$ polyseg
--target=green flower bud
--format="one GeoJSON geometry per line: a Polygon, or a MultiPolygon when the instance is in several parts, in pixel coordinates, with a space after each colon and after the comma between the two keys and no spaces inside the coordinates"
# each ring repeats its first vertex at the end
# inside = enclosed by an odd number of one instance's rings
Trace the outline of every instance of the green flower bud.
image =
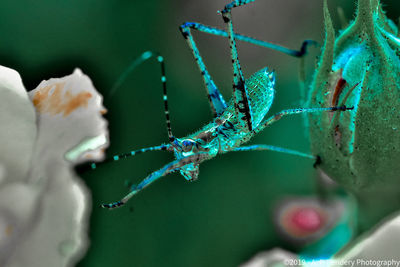
{"type": "Polygon", "coordinates": [[[309,106],[316,107],[343,106],[354,107],[351,111],[309,115],[310,136],[313,154],[320,156],[321,164],[317,167],[334,180],[355,194],[362,205],[368,205],[373,211],[370,220],[370,224],[378,220],[383,216],[400,207],[400,61],[399,57],[400,49],[400,41],[397,37],[397,29],[392,21],[387,19],[378,0],[358,0],[358,8],[355,21],[344,30],[336,40],[326,1],[324,0],[324,12],[326,37],[321,60],[315,74],[309,97],[309,106]],[[384,203],[389,199],[396,200],[395,204],[384,203]]]}

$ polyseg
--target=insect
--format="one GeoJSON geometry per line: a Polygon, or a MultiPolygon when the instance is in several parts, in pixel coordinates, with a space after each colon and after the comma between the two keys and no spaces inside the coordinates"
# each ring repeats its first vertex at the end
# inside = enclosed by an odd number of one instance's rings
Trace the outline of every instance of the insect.
{"type": "MultiPolygon", "coordinates": [[[[200,164],[217,156],[232,151],[271,150],[316,159],[314,156],[293,150],[262,144],[247,146],[241,146],[249,141],[255,135],[275,122],[286,116],[300,113],[330,111],[342,111],[350,109],[344,106],[323,108],[300,108],[284,110],[266,119],[265,117],[269,110],[274,98],[275,73],[266,67],[253,74],[250,78],[245,79],[240,66],[235,40],[239,40],[274,49],[292,56],[301,57],[306,53],[306,47],[314,41],[304,41],[300,51],[292,50],[235,33],[233,29],[231,12],[233,8],[247,4],[256,0],[238,0],[229,4],[220,12],[224,21],[227,25],[227,31],[222,30],[197,23],[188,22],[181,25],[180,29],[192,52],[201,73],[208,94],[208,98],[214,118],[211,122],[196,132],[182,138],[177,138],[172,134],[168,105],[164,58],[154,52],[146,52],[132,64],[116,83],[119,85],[130,71],[142,62],[152,57],[156,57],[161,66],[161,79],[163,87],[163,97],[169,143],[142,149],[114,156],[110,160],[117,160],[150,151],[169,151],[174,153],[176,159],[149,175],[137,185],[133,185],[129,193],[119,201],[101,206],[110,209],[122,206],[132,197],[158,179],[177,170],[189,181],[195,181],[198,177],[200,164]],[[197,48],[191,33],[191,29],[228,38],[230,43],[230,48],[233,71],[233,97],[227,104],[219,91],[207,69],[197,48]]],[[[96,164],[92,163],[92,168],[96,168],[96,164]]]]}

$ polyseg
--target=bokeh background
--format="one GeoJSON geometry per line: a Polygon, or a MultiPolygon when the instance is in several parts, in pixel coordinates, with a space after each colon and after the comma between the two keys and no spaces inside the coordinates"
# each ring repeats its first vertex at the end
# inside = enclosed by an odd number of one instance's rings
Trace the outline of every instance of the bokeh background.
{"type": "MultiPolygon", "coordinates": [[[[224,27],[221,17],[216,13],[229,1],[221,0],[172,0],[168,1],[154,0],[141,1],[131,0],[18,0],[2,0],[0,11],[0,64],[19,70],[27,89],[34,89],[41,80],[70,74],[76,66],[90,76],[98,90],[103,94],[109,123],[111,145],[107,152],[110,155],[167,142],[161,90],[159,66],[155,61],[148,61],[133,72],[115,95],[109,96],[108,92],[118,77],[136,57],[146,50],[159,51],[166,59],[170,109],[174,134],[180,137],[196,130],[212,119],[201,77],[190,52],[178,29],[179,25],[188,20],[215,26],[224,27]]],[[[93,194],[93,206],[90,225],[91,247],[83,260],[79,263],[78,267],[133,266],[151,267],[156,266],[235,266],[247,260],[257,252],[278,246],[288,249],[295,249],[280,238],[273,225],[273,207],[285,195],[308,195],[314,193],[313,161],[273,152],[244,152],[227,154],[200,165],[200,179],[194,183],[188,183],[178,174],[169,175],[153,185],[131,200],[126,207],[112,211],[99,208],[99,203],[116,201],[127,192],[126,182],[138,182],[148,174],[174,158],[166,152],[153,152],[115,163],[104,165],[93,171],[81,175],[93,194]]],[[[313,39],[323,43],[322,0],[258,0],[257,2],[233,11],[233,21],[236,32],[297,49],[304,39],[313,39]]],[[[276,96],[271,112],[302,106],[298,83],[298,59],[251,45],[239,43],[239,54],[245,77],[266,65],[275,70],[277,75],[276,96]]],[[[194,32],[195,39],[210,71],[225,97],[230,99],[232,77],[229,54],[229,45],[226,39],[194,32]]],[[[309,146],[301,116],[283,119],[253,139],[252,143],[270,144],[309,152],[309,146]]],[[[340,28],[336,7],[342,6],[348,19],[353,18],[354,2],[349,0],[331,0],[329,4],[336,29],[340,28]]],[[[400,3],[395,0],[386,0],[388,15],[397,22],[400,11],[400,3]]],[[[319,50],[313,47],[307,59],[307,74],[311,77],[319,50]]]]}

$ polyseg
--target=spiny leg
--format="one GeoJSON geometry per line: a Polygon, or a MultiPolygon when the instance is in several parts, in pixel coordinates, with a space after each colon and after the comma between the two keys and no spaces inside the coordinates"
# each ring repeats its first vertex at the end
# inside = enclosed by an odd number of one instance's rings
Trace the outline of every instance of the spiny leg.
{"type": "Polygon", "coordinates": [[[184,166],[192,163],[194,164],[198,164],[203,161],[207,158],[207,153],[198,153],[193,155],[180,159],[174,161],[166,165],[157,171],[154,172],[149,175],[137,185],[132,186],[131,191],[124,197],[120,200],[116,202],[108,204],[102,204],[101,207],[111,209],[115,208],[120,207],[125,204],[128,200],[146,187],[160,178],[170,173],[175,171],[184,166]]]}
{"type": "MultiPolygon", "coordinates": [[[[220,95],[217,88],[215,95],[210,92],[213,87],[214,83],[211,78],[209,78],[208,72],[205,67],[203,62],[199,54],[197,52],[198,60],[194,51],[198,51],[194,41],[191,34],[190,29],[198,30],[198,31],[209,34],[224,37],[229,37],[227,32],[218,28],[209,26],[202,24],[194,22],[186,22],[180,26],[180,30],[192,49],[192,51],[196,59],[198,65],[205,81],[206,86],[209,92],[209,102],[210,101],[215,99],[210,99],[210,96],[213,97],[220,95]],[[211,79],[210,83],[207,79],[211,79]],[[208,83],[211,88],[209,89],[208,83]]],[[[315,41],[311,40],[304,40],[299,50],[293,50],[283,46],[260,40],[247,36],[235,33],[234,32],[235,39],[277,51],[285,54],[291,56],[301,58],[300,67],[300,84],[302,88],[305,88],[304,83],[305,85],[304,58],[308,51],[308,46],[313,45],[317,46],[319,44],[315,41]]],[[[302,94],[305,89],[304,89],[301,90],[302,94]]],[[[210,102],[213,111],[214,109],[210,102]]],[[[300,98],[304,100],[304,97],[300,98]]]]}
{"type": "Polygon", "coordinates": [[[306,113],[323,112],[327,112],[342,111],[351,110],[354,108],[352,107],[348,108],[345,106],[342,106],[338,107],[318,108],[303,108],[289,109],[281,111],[270,117],[263,122],[261,124],[258,128],[254,130],[254,133],[258,133],[270,125],[284,117],[290,115],[306,113]]]}
{"type": "Polygon", "coordinates": [[[226,107],[225,101],[222,95],[219,91],[207,69],[205,65],[191,33],[190,28],[185,26],[185,24],[180,26],[180,30],[183,36],[191,49],[193,55],[200,70],[206,88],[208,92],[208,99],[212,111],[214,116],[216,117],[222,114],[226,107]]]}
{"type": "Polygon", "coordinates": [[[274,151],[283,153],[290,154],[298,156],[312,159],[316,159],[316,157],[312,155],[308,154],[298,151],[290,149],[274,146],[270,145],[258,144],[259,145],[254,145],[248,146],[238,147],[232,150],[233,151],[274,151]]]}
{"type": "MultiPolygon", "coordinates": [[[[191,33],[190,29],[198,30],[205,33],[225,37],[229,36],[227,32],[220,29],[192,22],[188,22],[180,25],[180,30],[190,48],[202,75],[205,86],[208,92],[208,99],[214,116],[219,116],[225,110],[226,106],[225,100],[219,91],[207,69],[202,58],[191,33]]],[[[306,54],[308,45],[315,44],[317,43],[315,41],[309,40],[304,41],[300,49],[301,50],[292,50],[285,47],[270,43],[246,36],[238,34],[235,34],[235,38],[239,40],[251,43],[260,46],[268,48],[296,57],[301,57],[306,54]]]]}
{"type": "Polygon", "coordinates": [[[231,10],[234,6],[232,3],[225,6],[225,9],[221,11],[222,16],[224,21],[228,26],[228,33],[230,42],[231,56],[233,71],[233,95],[235,110],[235,112],[240,124],[249,131],[252,131],[253,128],[252,123],[252,116],[251,107],[249,102],[249,98],[244,78],[239,61],[238,56],[235,39],[235,34],[233,30],[231,10]]]}
{"type": "MultiPolygon", "coordinates": [[[[221,11],[224,17],[224,20],[229,20],[228,16],[224,16],[224,13],[229,15],[230,17],[231,15],[231,9],[256,1],[254,0],[236,0],[225,6],[224,10],[221,11]]],[[[300,64],[299,76],[299,80],[301,91],[302,96],[305,95],[305,72],[304,59],[301,59],[300,64]]],[[[305,55],[307,51],[307,49],[306,51],[307,45],[312,44],[316,45],[318,44],[314,41],[309,40],[304,42],[303,43],[301,49],[301,50],[296,53],[293,54],[294,56],[301,57],[305,55]]],[[[283,52],[289,54],[293,51],[287,51],[284,47],[283,50],[280,47],[276,50],[283,52]]],[[[235,37],[237,36],[236,34],[235,37]]]]}
{"type": "MultiPolygon", "coordinates": [[[[318,45],[316,41],[310,40],[304,40],[299,50],[295,50],[279,45],[254,38],[236,33],[234,33],[235,39],[241,41],[253,44],[259,46],[277,51],[293,57],[302,57],[306,55],[310,45],[318,45]]],[[[229,34],[225,31],[221,29],[194,22],[186,22],[180,26],[181,31],[188,28],[200,31],[201,32],[213,35],[224,37],[229,37],[229,34]]]]}
{"type": "Polygon", "coordinates": [[[224,10],[220,11],[223,13],[224,12],[230,12],[233,8],[248,4],[249,3],[256,1],[254,0],[236,0],[234,1],[233,1],[225,6],[224,10]]]}
{"type": "MultiPolygon", "coordinates": [[[[354,107],[347,108],[345,105],[340,107],[318,108],[301,108],[284,110],[275,114],[266,120],[257,128],[254,131],[255,134],[260,132],[267,127],[280,119],[285,116],[299,114],[311,113],[316,112],[328,112],[341,111],[352,110],[354,107]]],[[[302,153],[297,151],[276,147],[265,145],[259,145],[261,149],[252,149],[254,150],[272,150],[285,153],[292,154],[296,155],[310,158],[315,159],[314,167],[319,164],[320,160],[319,156],[314,156],[302,153]]],[[[241,151],[239,146],[236,151],[241,151]]]]}

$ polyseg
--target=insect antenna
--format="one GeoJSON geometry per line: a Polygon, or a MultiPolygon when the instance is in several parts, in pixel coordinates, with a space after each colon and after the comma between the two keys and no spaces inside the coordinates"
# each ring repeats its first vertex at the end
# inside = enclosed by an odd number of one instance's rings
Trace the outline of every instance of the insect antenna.
{"type": "MultiPolygon", "coordinates": [[[[161,68],[161,80],[163,88],[164,114],[165,113],[167,129],[168,136],[171,143],[175,140],[175,138],[172,133],[170,119],[169,114],[167,92],[166,79],[166,75],[164,59],[159,53],[154,52],[150,51],[146,51],[139,57],[134,60],[129,66],[119,77],[112,87],[108,95],[111,97],[122,85],[132,71],[141,64],[146,61],[150,59],[155,57],[160,64],[161,68]]],[[[169,144],[160,144],[162,145],[152,147],[144,148],[127,152],[120,154],[115,155],[108,157],[102,162],[100,164],[111,162],[130,157],[143,153],[151,151],[173,151],[173,146],[169,144]]],[[[90,163],[90,169],[96,169],[98,164],[94,163],[90,163]]]]}
{"type": "MultiPolygon", "coordinates": [[[[127,152],[120,154],[114,155],[110,157],[108,157],[103,161],[99,164],[102,164],[120,160],[120,159],[124,159],[130,157],[143,153],[153,151],[171,151],[172,147],[171,145],[167,144],[163,144],[159,146],[144,148],[127,152]]],[[[98,164],[94,163],[91,163],[90,165],[91,169],[96,169],[98,164]]]]}
{"type": "Polygon", "coordinates": [[[163,87],[163,93],[164,109],[166,120],[168,136],[170,141],[173,142],[175,138],[172,133],[168,105],[167,91],[166,80],[166,76],[164,58],[158,53],[150,51],[146,51],[139,57],[133,61],[130,65],[120,76],[114,84],[108,95],[112,96],[116,91],[123,83],[132,71],[141,64],[147,60],[156,57],[158,62],[160,63],[161,69],[161,80],[163,87]]]}
{"type": "Polygon", "coordinates": [[[169,139],[171,143],[175,140],[175,138],[172,133],[171,124],[169,114],[168,101],[167,92],[166,81],[165,66],[163,57],[159,55],[157,59],[160,63],[161,65],[161,79],[163,87],[163,95],[164,107],[164,111],[166,119],[167,131],[169,139]]]}
{"type": "Polygon", "coordinates": [[[139,57],[133,60],[132,62],[128,67],[118,78],[111,88],[111,89],[108,94],[108,97],[112,97],[115,93],[122,85],[133,70],[147,60],[159,54],[150,51],[146,51],[139,57]]]}

